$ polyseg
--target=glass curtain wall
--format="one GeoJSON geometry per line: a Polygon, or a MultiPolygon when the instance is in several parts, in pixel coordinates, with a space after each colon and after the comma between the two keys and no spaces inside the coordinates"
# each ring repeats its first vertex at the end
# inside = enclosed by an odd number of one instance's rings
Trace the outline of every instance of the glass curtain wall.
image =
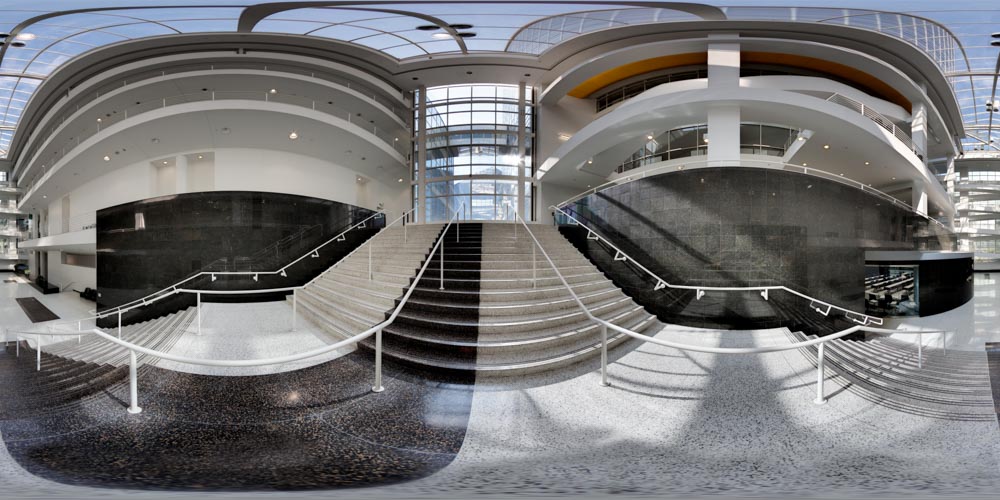
{"type": "MultiPolygon", "coordinates": [[[[472,220],[500,220],[513,218],[513,210],[505,210],[505,206],[517,207],[525,220],[532,220],[533,96],[531,87],[524,86],[524,110],[520,110],[520,85],[473,84],[426,88],[425,163],[420,165],[419,135],[414,139],[413,202],[417,204],[423,188],[422,207],[426,222],[447,221],[464,203],[466,216],[472,220]],[[424,168],[424,185],[420,186],[420,168],[424,168]],[[523,193],[524,207],[518,202],[523,193]]],[[[419,105],[415,111],[415,131],[419,131],[419,105]]],[[[420,102],[419,90],[413,102],[420,102]]]]}

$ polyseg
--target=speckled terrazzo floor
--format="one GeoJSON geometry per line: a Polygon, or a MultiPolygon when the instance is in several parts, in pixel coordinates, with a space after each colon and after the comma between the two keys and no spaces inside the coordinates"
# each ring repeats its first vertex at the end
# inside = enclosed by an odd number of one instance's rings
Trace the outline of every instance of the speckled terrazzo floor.
{"type": "MultiPolygon", "coordinates": [[[[387,380],[387,391],[379,396],[368,393],[372,367],[357,352],[330,363],[356,363],[336,373],[324,365],[279,375],[269,384],[245,384],[250,377],[219,378],[161,372],[144,373],[140,389],[145,413],[132,417],[111,397],[89,400],[72,414],[28,421],[4,420],[0,430],[13,458],[38,475],[29,474],[0,450],[0,489],[3,497],[190,497],[190,493],[120,490],[149,479],[136,476],[128,447],[138,442],[159,443],[172,477],[188,480],[194,475],[238,477],[288,479],[296,466],[311,472],[322,457],[328,465],[310,478],[324,477],[353,454],[364,456],[373,449],[402,451],[394,464],[425,464],[422,473],[405,478],[381,476],[389,485],[337,491],[281,492],[282,496],[309,498],[460,498],[514,494],[521,496],[608,496],[688,497],[705,495],[735,497],[895,498],[954,497],[995,498],[1000,488],[1000,430],[996,422],[952,422],[905,414],[869,403],[847,390],[831,393],[827,405],[815,406],[815,369],[796,351],[747,357],[686,353],[650,345],[630,345],[613,353],[610,388],[599,387],[595,362],[547,377],[512,380],[480,380],[474,395],[462,388],[469,420],[462,440],[446,432],[396,435],[395,419],[421,414],[430,429],[459,427],[456,410],[459,387],[419,385],[405,377],[387,380]],[[42,475],[37,468],[71,460],[99,460],[101,466],[42,475]],[[117,489],[92,489],[71,475],[99,476],[117,489]],[[416,455],[414,442],[425,440],[448,461],[416,455]],[[67,444],[79,439],[95,442],[85,450],[73,450],[67,444]],[[226,459],[212,468],[196,466],[214,455],[226,459]],[[456,438],[462,449],[444,447],[440,436],[456,438]],[[266,472],[252,468],[277,461],[286,466],[266,472]],[[338,446],[304,450],[325,438],[338,446]],[[316,386],[293,401],[293,389],[316,386]],[[212,437],[220,432],[231,438],[232,447],[212,437]],[[227,411],[218,404],[226,399],[234,406],[227,411]]],[[[782,332],[729,332],[723,337],[697,329],[670,327],[659,335],[725,347],[788,342],[782,332]]],[[[219,497],[257,498],[266,494],[222,492],[219,497]]],[[[115,386],[110,395],[122,398],[125,387],[115,386]]]]}

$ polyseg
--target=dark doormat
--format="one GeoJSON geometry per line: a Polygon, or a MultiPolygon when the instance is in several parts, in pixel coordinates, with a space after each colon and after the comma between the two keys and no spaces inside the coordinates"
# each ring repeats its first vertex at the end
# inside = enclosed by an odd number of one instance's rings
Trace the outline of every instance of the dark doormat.
{"type": "Polygon", "coordinates": [[[60,318],[35,298],[15,298],[18,304],[33,323],[48,321],[59,319],[60,318]]]}

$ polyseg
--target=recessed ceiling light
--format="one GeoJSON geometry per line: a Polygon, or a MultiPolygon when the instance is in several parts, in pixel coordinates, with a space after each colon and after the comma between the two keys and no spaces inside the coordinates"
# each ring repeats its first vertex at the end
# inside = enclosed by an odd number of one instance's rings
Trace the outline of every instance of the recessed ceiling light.
{"type": "Polygon", "coordinates": [[[14,41],[9,44],[13,47],[17,48],[21,48],[26,46],[26,44],[24,42],[20,41],[14,41]]]}
{"type": "Polygon", "coordinates": [[[452,38],[452,35],[448,33],[434,33],[433,35],[432,33],[432,38],[439,39],[447,39],[452,38]]]}
{"type": "Polygon", "coordinates": [[[400,183],[404,182],[403,181],[403,178],[399,178],[398,181],[400,183]]]}
{"type": "Polygon", "coordinates": [[[455,23],[457,24],[449,24],[449,27],[456,30],[465,30],[473,28],[473,25],[469,24],[459,23],[455,23]]]}
{"type": "Polygon", "coordinates": [[[16,38],[14,39],[25,41],[30,41],[35,39],[36,35],[32,33],[20,33],[14,37],[16,38]]]}
{"type": "Polygon", "coordinates": [[[825,144],[824,146],[823,144],[823,149],[830,149],[830,145],[829,144],[825,144]]]}
{"type": "Polygon", "coordinates": [[[803,161],[802,166],[804,166],[804,167],[808,165],[808,163],[804,162],[803,161]]]}
{"type": "Polygon", "coordinates": [[[299,136],[296,131],[292,131],[288,136],[290,140],[296,140],[299,136]]]}
{"type": "Polygon", "coordinates": [[[43,195],[43,199],[47,199],[47,195],[43,195]]]}
{"type": "Polygon", "coordinates": [[[558,133],[558,139],[561,141],[567,141],[572,137],[568,134],[564,133],[560,133],[559,135],[558,133]]]}
{"type": "Polygon", "coordinates": [[[843,173],[838,174],[841,176],[842,176],[846,175],[843,173]]]}
{"type": "Polygon", "coordinates": [[[361,177],[357,177],[357,181],[359,182],[363,179],[361,177]]]}
{"type": "Polygon", "coordinates": [[[103,158],[103,160],[107,162],[108,161],[110,161],[110,156],[106,155],[103,158]]]}
{"type": "Polygon", "coordinates": [[[871,164],[870,163],[869,161],[865,161],[864,163],[866,166],[871,164]]]}
{"type": "Polygon", "coordinates": [[[589,159],[587,163],[589,164],[593,164],[593,160],[591,159],[589,159]]]}
{"type": "Polygon", "coordinates": [[[650,134],[651,135],[647,135],[647,140],[653,140],[653,138],[654,136],[650,134]]]}
{"type": "Polygon", "coordinates": [[[436,25],[422,25],[415,28],[420,31],[434,31],[442,28],[436,25]]]}
{"type": "Polygon", "coordinates": [[[799,141],[804,141],[805,139],[805,137],[801,135],[799,135],[797,139],[799,141]]]}
{"type": "Polygon", "coordinates": [[[268,91],[271,94],[275,94],[277,93],[277,89],[273,88],[268,91]]]}
{"type": "Polygon", "coordinates": [[[896,180],[896,177],[891,177],[892,180],[896,180]]]}
{"type": "Polygon", "coordinates": [[[203,159],[203,155],[198,155],[197,158],[199,159],[203,159]]]}
{"type": "Polygon", "coordinates": [[[470,38],[475,37],[478,35],[474,32],[461,32],[457,33],[457,35],[462,38],[470,38]]]}
{"type": "Polygon", "coordinates": [[[102,118],[98,118],[95,120],[99,123],[102,122],[102,118]]]}

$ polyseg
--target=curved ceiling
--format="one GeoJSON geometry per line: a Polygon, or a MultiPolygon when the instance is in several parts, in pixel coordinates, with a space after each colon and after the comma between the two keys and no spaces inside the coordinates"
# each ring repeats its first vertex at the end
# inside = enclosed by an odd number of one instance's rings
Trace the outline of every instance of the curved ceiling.
{"type": "MultiPolygon", "coordinates": [[[[968,123],[979,125],[987,120],[976,105],[978,95],[986,94],[986,80],[976,73],[986,67],[978,64],[996,55],[979,51],[992,27],[990,15],[978,15],[968,35],[976,51],[966,56],[961,37],[933,19],[949,20],[967,27],[954,2],[927,12],[913,10],[939,3],[928,0],[907,3],[907,13],[885,12],[852,8],[715,6],[724,2],[532,1],[528,0],[415,2],[409,1],[272,2],[258,3],[244,0],[88,0],[85,4],[60,0],[37,0],[29,4],[0,11],[0,33],[6,34],[0,47],[0,158],[5,158],[25,105],[41,82],[64,63],[92,49],[127,40],[181,33],[244,32],[295,34],[342,41],[379,52],[400,61],[425,61],[440,55],[462,55],[474,53],[508,53],[536,56],[587,33],[625,26],[684,21],[715,20],[773,20],[844,25],[877,31],[906,40],[930,55],[943,71],[951,75],[968,123]]],[[[863,6],[871,3],[848,0],[839,3],[863,6]]],[[[725,4],[746,3],[736,0],[725,4]]]]}

